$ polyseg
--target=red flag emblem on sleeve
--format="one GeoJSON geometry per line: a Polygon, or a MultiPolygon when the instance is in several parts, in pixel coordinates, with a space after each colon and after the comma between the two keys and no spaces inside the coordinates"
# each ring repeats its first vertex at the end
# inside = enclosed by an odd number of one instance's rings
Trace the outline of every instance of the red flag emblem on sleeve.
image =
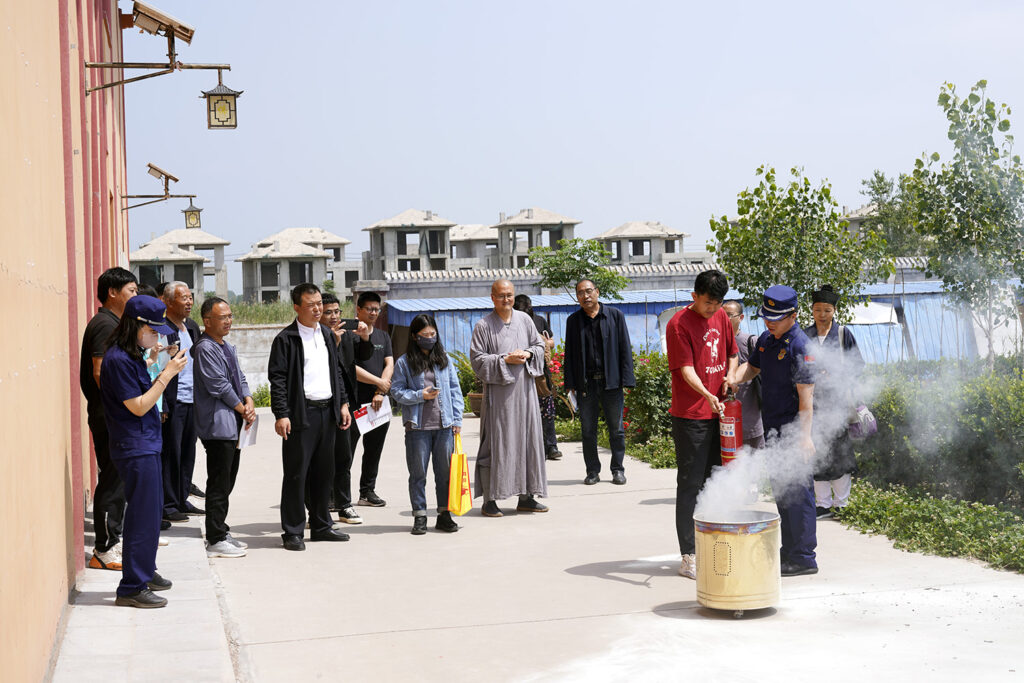
{"type": "Polygon", "coordinates": [[[809,354],[808,354],[804,356],[804,361],[808,363],[812,363],[815,362],[813,356],[809,354]]]}

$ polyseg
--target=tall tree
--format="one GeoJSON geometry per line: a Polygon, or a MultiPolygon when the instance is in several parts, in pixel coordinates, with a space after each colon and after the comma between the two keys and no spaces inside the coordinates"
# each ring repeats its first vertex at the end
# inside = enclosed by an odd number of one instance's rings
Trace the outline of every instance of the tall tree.
{"type": "MultiPolygon", "coordinates": [[[[831,284],[845,302],[851,302],[860,296],[859,285],[866,273],[869,282],[884,277],[891,271],[891,260],[883,256],[884,241],[872,230],[864,230],[858,235],[850,232],[848,222],[843,219],[827,181],[814,185],[796,168],[791,169],[792,180],[787,183],[777,182],[775,168],[762,166],[757,169],[758,185],[739,192],[737,200],[737,219],[731,220],[724,216],[709,221],[717,242],[709,242],[708,248],[728,275],[733,286],[743,292],[746,305],[760,306],[762,292],[773,284],[785,284],[797,290],[801,303],[800,319],[804,324],[810,321],[810,293],[823,284],[831,284]]],[[[851,306],[843,306],[839,312],[841,319],[849,319],[851,306]]]]}
{"type": "Polygon", "coordinates": [[[960,98],[952,82],[941,86],[938,102],[949,122],[948,137],[953,142],[953,154],[950,162],[940,163],[939,152],[915,160],[913,179],[917,196],[917,229],[927,237],[928,271],[942,278],[946,291],[956,300],[968,306],[987,337],[989,366],[994,363],[994,333],[1013,315],[1013,303],[1009,295],[1010,279],[1024,277],[1024,171],[1020,156],[1013,153],[1013,136],[1009,134],[1011,109],[1005,104],[997,104],[986,96],[987,81],[982,80],[973,86],[966,98],[960,98]]]}
{"type": "Polygon", "coordinates": [[[861,193],[866,196],[874,208],[871,215],[863,221],[862,228],[873,230],[886,241],[885,253],[893,257],[910,256],[920,256],[923,252],[923,237],[917,232],[915,224],[917,213],[912,176],[902,173],[896,178],[888,178],[881,170],[875,170],[871,178],[862,181],[863,189],[861,193]]]}
{"type": "Polygon", "coordinates": [[[618,274],[607,267],[610,261],[611,253],[598,241],[579,238],[558,240],[559,250],[553,250],[548,247],[535,247],[529,251],[529,264],[539,270],[541,278],[536,284],[542,287],[554,289],[561,288],[575,297],[575,285],[579,280],[588,279],[594,282],[604,298],[621,300],[620,292],[632,281],[628,278],[618,274]]]}

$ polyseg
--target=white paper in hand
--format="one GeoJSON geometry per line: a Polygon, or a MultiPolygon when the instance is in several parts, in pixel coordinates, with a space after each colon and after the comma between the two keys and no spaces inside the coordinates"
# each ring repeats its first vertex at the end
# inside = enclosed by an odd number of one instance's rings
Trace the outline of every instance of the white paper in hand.
{"type": "Polygon", "coordinates": [[[237,448],[241,449],[247,446],[255,445],[256,441],[259,421],[259,416],[256,414],[254,421],[247,429],[244,420],[239,433],[237,448]]]}
{"type": "Polygon", "coordinates": [[[384,396],[380,408],[381,409],[375,411],[372,407],[372,403],[365,404],[356,410],[353,414],[357,427],[362,435],[389,422],[391,418],[391,405],[388,397],[384,396]]]}

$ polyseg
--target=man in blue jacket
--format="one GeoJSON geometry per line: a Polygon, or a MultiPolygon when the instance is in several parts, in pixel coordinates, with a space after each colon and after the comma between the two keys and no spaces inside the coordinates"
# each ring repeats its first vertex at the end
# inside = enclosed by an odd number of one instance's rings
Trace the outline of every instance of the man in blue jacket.
{"type": "Polygon", "coordinates": [[[612,454],[610,466],[613,484],[622,485],[627,481],[624,473],[625,437],[622,421],[624,401],[623,389],[635,387],[631,343],[623,314],[616,309],[601,305],[599,301],[600,291],[593,282],[585,279],[576,284],[576,293],[581,309],[570,315],[567,320],[563,369],[565,390],[575,392],[581,421],[586,472],[585,484],[592,485],[600,481],[601,464],[597,452],[597,426],[599,410],[603,410],[612,454]]]}
{"type": "Polygon", "coordinates": [[[239,464],[238,437],[243,420],[248,429],[256,419],[254,403],[245,377],[240,368],[235,347],[224,340],[231,328],[232,318],[230,306],[218,296],[204,300],[201,310],[205,331],[190,350],[194,360],[193,382],[196,431],[207,454],[206,529],[208,557],[240,557],[246,554],[246,544],[233,538],[226,523],[229,496],[235,483],[239,464]]]}

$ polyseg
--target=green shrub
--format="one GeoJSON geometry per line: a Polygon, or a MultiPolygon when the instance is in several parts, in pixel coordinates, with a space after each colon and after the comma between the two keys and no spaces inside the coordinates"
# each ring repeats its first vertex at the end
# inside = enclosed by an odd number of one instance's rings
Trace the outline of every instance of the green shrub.
{"type": "Polygon", "coordinates": [[[252,393],[252,397],[256,408],[266,407],[270,407],[271,403],[269,384],[264,383],[257,386],[255,390],[252,393]]]}
{"type": "Polygon", "coordinates": [[[624,405],[624,426],[629,442],[645,443],[650,439],[671,434],[671,417],[668,411],[671,403],[671,379],[666,355],[658,351],[650,351],[642,353],[634,353],[633,357],[636,386],[626,390],[624,405]]]}
{"type": "Polygon", "coordinates": [[[882,534],[893,540],[897,548],[946,556],[970,557],[985,561],[998,568],[1024,572],[1024,518],[1013,511],[1000,507],[946,497],[938,498],[922,492],[913,492],[899,485],[885,489],[860,481],[854,486],[848,506],[840,510],[839,517],[841,521],[863,532],[882,534]]]}
{"type": "Polygon", "coordinates": [[[676,468],[676,462],[675,449],[673,440],[670,436],[660,435],[652,438],[644,444],[627,444],[626,451],[628,455],[646,463],[655,469],[676,468]]]}
{"type": "Polygon", "coordinates": [[[466,353],[459,351],[449,351],[448,354],[456,366],[461,392],[465,398],[470,393],[482,392],[482,386],[473,369],[469,358],[466,353]]]}

